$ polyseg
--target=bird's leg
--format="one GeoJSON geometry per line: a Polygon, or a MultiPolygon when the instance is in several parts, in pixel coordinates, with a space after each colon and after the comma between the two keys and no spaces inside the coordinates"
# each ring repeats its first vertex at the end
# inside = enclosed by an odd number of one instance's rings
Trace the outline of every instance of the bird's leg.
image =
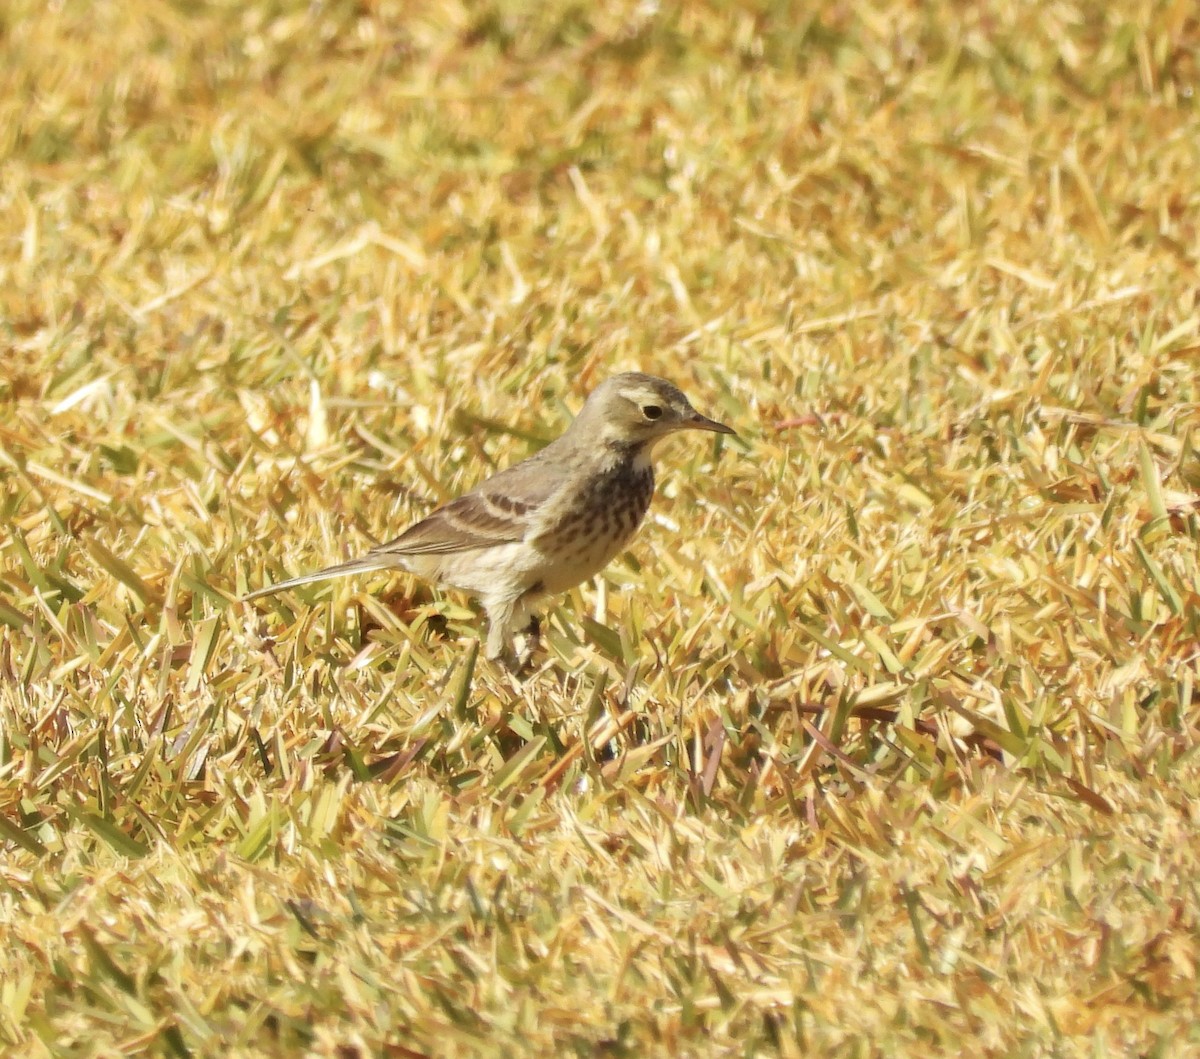
{"type": "Polygon", "coordinates": [[[504,665],[515,673],[519,673],[528,659],[516,644],[516,630],[520,628],[525,612],[516,600],[506,600],[489,606],[485,604],[490,623],[485,649],[485,657],[492,661],[501,661],[504,665]]]}
{"type": "Polygon", "coordinates": [[[518,630],[512,638],[515,672],[520,672],[528,668],[533,656],[540,644],[540,619],[530,612],[525,605],[519,604],[510,626],[518,630]]]}
{"type": "Polygon", "coordinates": [[[485,654],[489,660],[502,660],[515,673],[519,673],[527,668],[540,643],[540,620],[536,615],[530,614],[522,600],[489,608],[490,627],[486,643],[485,654]]]}
{"type": "Polygon", "coordinates": [[[522,632],[518,634],[520,641],[519,647],[514,642],[514,648],[518,671],[525,669],[530,663],[534,654],[540,646],[540,619],[535,615],[530,615],[528,623],[522,632]]]}
{"type": "Polygon", "coordinates": [[[506,623],[500,620],[497,616],[493,616],[490,621],[488,634],[485,645],[485,657],[490,660],[497,660],[505,653],[505,649],[508,645],[506,623]]]}

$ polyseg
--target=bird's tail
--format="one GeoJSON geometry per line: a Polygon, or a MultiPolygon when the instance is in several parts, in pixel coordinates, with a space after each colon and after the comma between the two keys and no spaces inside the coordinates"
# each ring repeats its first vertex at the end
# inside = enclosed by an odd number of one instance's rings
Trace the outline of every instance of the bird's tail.
{"type": "Polygon", "coordinates": [[[242,597],[243,602],[248,601],[309,583],[390,568],[399,567],[394,557],[368,554],[361,557],[288,580],[263,587],[242,597]]]}

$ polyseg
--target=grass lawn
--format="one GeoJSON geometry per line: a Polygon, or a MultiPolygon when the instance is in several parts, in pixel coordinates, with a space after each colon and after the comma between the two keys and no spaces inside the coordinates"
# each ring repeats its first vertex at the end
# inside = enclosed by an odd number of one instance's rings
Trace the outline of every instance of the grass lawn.
{"type": "Polygon", "coordinates": [[[184,3],[167,0],[9,0],[0,14],[0,1053],[18,1056],[708,1056],[1176,1056],[1200,1052],[1200,595],[1200,112],[1200,19],[1185,0],[798,3],[361,0],[184,3]],[[522,681],[482,658],[472,601],[396,573],[341,580],[242,605],[242,592],[355,555],[560,433],[596,382],[629,368],[666,376],[740,437],[682,436],[662,445],[653,514],[628,553],[551,609],[538,667],[522,681]]]}

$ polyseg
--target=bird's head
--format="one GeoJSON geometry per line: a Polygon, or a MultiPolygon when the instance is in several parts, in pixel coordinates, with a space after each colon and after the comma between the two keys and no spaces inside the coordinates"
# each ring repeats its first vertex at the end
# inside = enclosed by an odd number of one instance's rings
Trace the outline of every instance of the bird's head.
{"type": "Polygon", "coordinates": [[[596,445],[619,445],[640,448],[676,431],[695,429],[724,434],[735,434],[731,428],[696,411],[682,392],[670,382],[647,374],[632,372],[614,375],[592,391],[573,426],[586,437],[592,437],[596,445]]]}

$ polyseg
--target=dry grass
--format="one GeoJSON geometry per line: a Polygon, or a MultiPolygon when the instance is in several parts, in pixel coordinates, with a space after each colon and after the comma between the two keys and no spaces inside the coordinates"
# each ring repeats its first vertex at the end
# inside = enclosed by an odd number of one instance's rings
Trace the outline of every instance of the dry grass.
{"type": "Polygon", "coordinates": [[[157,1054],[1174,1055],[1200,1047],[1197,645],[1197,415],[1200,30],[1190,3],[644,4],[481,2],[17,3],[0,12],[0,516],[0,1040],[13,1055],[157,1054]],[[229,600],[271,578],[344,558],[559,431],[595,380],[633,366],[672,377],[745,443],[672,442],[654,522],[608,574],[607,607],[577,591],[552,615],[546,665],[522,685],[477,659],[468,601],[387,576],[311,588],[248,608],[229,600]]]}

